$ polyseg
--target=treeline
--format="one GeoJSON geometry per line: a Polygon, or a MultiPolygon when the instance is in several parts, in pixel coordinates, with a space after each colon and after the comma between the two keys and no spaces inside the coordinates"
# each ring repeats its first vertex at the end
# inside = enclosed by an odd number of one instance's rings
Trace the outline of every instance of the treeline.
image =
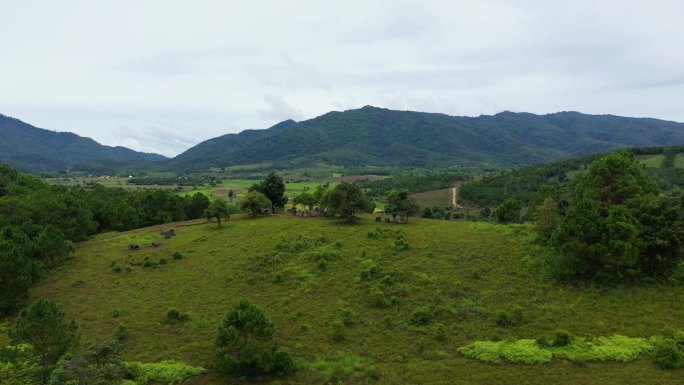
{"type": "Polygon", "coordinates": [[[461,171],[440,171],[438,172],[421,172],[407,173],[372,181],[366,180],[354,182],[366,191],[369,196],[380,197],[393,190],[407,189],[410,194],[454,187],[455,182],[468,180],[472,177],[468,173],[461,171]]]}
{"type": "Polygon", "coordinates": [[[19,173],[8,166],[0,164],[0,311],[10,309],[24,297],[30,285],[38,277],[40,268],[66,257],[72,249],[71,242],[81,241],[96,233],[111,231],[123,231],[146,226],[202,217],[210,199],[198,192],[191,197],[182,197],[163,190],[140,192],[94,185],[86,187],[67,187],[50,185],[37,178],[19,173]]]}
{"type": "Polygon", "coordinates": [[[221,180],[213,176],[179,176],[177,177],[155,177],[133,178],[129,179],[127,183],[135,185],[160,185],[169,186],[173,185],[184,186],[194,186],[208,184],[213,186],[222,182],[221,180]]]}
{"type": "MultiPolygon", "coordinates": [[[[495,206],[510,198],[516,199],[528,204],[535,193],[545,184],[555,187],[565,199],[570,199],[569,195],[573,193],[577,180],[572,176],[575,172],[585,170],[588,164],[607,154],[595,154],[591,155],[553,163],[526,167],[480,180],[462,184],[460,188],[460,196],[461,200],[480,207],[495,206]]],[[[665,155],[663,163],[659,168],[648,168],[648,173],[655,179],[662,190],[668,190],[677,186],[684,186],[684,169],[674,168],[674,161],[675,155],[684,151],[684,147],[677,146],[673,147],[652,147],[634,148],[627,150],[637,156],[644,156],[665,155]]]]}

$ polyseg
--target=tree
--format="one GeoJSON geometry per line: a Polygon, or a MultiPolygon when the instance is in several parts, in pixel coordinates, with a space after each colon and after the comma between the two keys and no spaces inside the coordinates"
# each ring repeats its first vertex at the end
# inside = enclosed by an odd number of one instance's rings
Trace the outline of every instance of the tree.
{"type": "Polygon", "coordinates": [[[494,211],[494,215],[499,223],[508,223],[515,222],[519,221],[521,212],[523,205],[521,201],[513,198],[509,198],[501,205],[496,207],[494,211]]]}
{"type": "Polygon", "coordinates": [[[556,268],[561,276],[569,278],[598,279],[605,281],[632,279],[645,276],[662,277],[669,275],[680,261],[684,234],[684,210],[681,193],[658,196],[657,186],[631,152],[620,152],[605,156],[591,163],[576,188],[577,199],[571,203],[567,214],[560,223],[552,239],[557,252],[556,268]]]}
{"type": "Polygon", "coordinates": [[[78,325],[74,320],[67,320],[63,309],[53,302],[43,299],[32,304],[21,312],[15,326],[11,329],[9,334],[14,344],[25,343],[32,345],[38,357],[43,381],[45,384],[55,363],[71,348],[77,345],[79,340],[78,325]]]}
{"type": "Polygon", "coordinates": [[[328,203],[333,214],[338,214],[344,217],[347,222],[354,222],[354,213],[359,211],[368,212],[372,212],[374,208],[374,204],[365,196],[360,188],[355,184],[345,182],[339,184],[333,188],[328,197],[328,203]]]}
{"type": "Polygon", "coordinates": [[[57,228],[51,225],[47,225],[42,232],[41,232],[36,240],[36,252],[40,259],[49,258],[52,266],[55,264],[55,259],[59,259],[67,257],[74,249],[73,244],[68,240],[64,236],[57,228]]]}
{"type": "Polygon", "coordinates": [[[319,207],[322,213],[325,213],[329,206],[328,202],[329,202],[330,189],[328,183],[317,186],[313,194],[314,200],[315,201],[314,205],[319,207]]]}
{"type": "Polygon", "coordinates": [[[221,227],[221,222],[222,218],[230,218],[230,211],[227,203],[224,199],[218,198],[211,202],[209,206],[205,211],[205,217],[209,220],[212,218],[216,218],[218,227],[221,227]]]}
{"type": "Polygon", "coordinates": [[[60,360],[50,376],[48,384],[51,385],[74,384],[85,385],[102,385],[119,384],[123,383],[126,367],[121,358],[120,350],[121,346],[119,342],[115,340],[110,340],[93,345],[86,351],[76,355],[67,360],[60,360]]]}
{"type": "Polygon", "coordinates": [[[31,346],[27,344],[19,344],[0,347],[0,384],[7,385],[23,385],[36,384],[40,382],[40,368],[37,363],[37,358],[31,346]]]}
{"type": "Polygon", "coordinates": [[[196,192],[192,197],[189,202],[187,210],[188,212],[188,216],[190,219],[201,218],[205,210],[210,206],[210,199],[200,192],[196,192]]]}
{"type": "Polygon", "coordinates": [[[316,200],[313,194],[305,192],[302,192],[302,193],[298,195],[294,198],[293,203],[295,205],[300,205],[309,209],[309,210],[313,210],[313,208],[316,204],[316,200]]]}
{"type": "Polygon", "coordinates": [[[6,311],[15,307],[19,301],[25,297],[32,282],[33,275],[35,270],[35,264],[31,257],[34,252],[31,244],[28,238],[18,229],[11,227],[0,228],[0,312],[6,311]]]}
{"type": "Polygon", "coordinates": [[[284,207],[288,200],[285,194],[285,184],[282,178],[274,172],[270,172],[266,177],[259,185],[259,191],[265,195],[271,201],[271,212],[275,213],[275,207],[284,207]]]}
{"type": "Polygon", "coordinates": [[[280,349],[274,340],[275,326],[263,310],[245,299],[241,299],[228,310],[222,323],[218,328],[215,343],[219,369],[228,374],[232,374],[242,377],[254,377],[258,375],[269,374],[277,376],[291,374],[294,370],[294,364],[288,353],[280,349]]]}
{"type": "Polygon", "coordinates": [[[387,203],[386,210],[388,212],[394,217],[399,216],[401,222],[408,223],[408,218],[418,213],[420,208],[414,197],[409,196],[408,191],[404,189],[400,190],[393,190],[387,193],[386,198],[387,203]]]}
{"type": "Polygon", "coordinates": [[[242,208],[251,212],[253,217],[256,217],[258,213],[272,205],[266,196],[262,193],[258,191],[251,191],[244,195],[240,201],[240,204],[242,208]]]}

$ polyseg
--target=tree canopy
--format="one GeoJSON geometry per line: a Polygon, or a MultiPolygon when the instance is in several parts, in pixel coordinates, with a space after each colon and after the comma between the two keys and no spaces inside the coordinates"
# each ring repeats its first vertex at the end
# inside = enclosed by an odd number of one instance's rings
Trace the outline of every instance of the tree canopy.
{"type": "Polygon", "coordinates": [[[79,340],[78,324],[72,320],[68,320],[62,308],[53,302],[44,299],[35,302],[21,312],[15,326],[10,331],[10,336],[14,344],[27,343],[33,347],[39,359],[39,363],[42,368],[43,383],[46,381],[52,368],[63,355],[71,348],[77,345],[79,340]]]}
{"type": "Polygon", "coordinates": [[[258,191],[250,191],[240,199],[240,203],[241,207],[245,210],[250,211],[253,217],[257,217],[258,213],[267,208],[271,205],[271,201],[262,193],[258,191]]]}
{"type": "Polygon", "coordinates": [[[576,198],[570,205],[567,215],[561,221],[553,237],[553,241],[559,256],[555,266],[562,277],[597,279],[604,281],[632,279],[643,277],[666,277],[671,273],[681,259],[684,236],[684,208],[680,190],[659,196],[656,184],[637,161],[632,153],[622,152],[608,155],[593,162],[576,187],[576,198]]]}
{"type": "Polygon", "coordinates": [[[330,211],[334,214],[338,214],[344,217],[347,222],[353,222],[355,213],[360,212],[372,212],[374,208],[373,202],[368,199],[360,188],[360,187],[355,184],[349,183],[340,183],[332,189],[327,199],[330,211]]]}

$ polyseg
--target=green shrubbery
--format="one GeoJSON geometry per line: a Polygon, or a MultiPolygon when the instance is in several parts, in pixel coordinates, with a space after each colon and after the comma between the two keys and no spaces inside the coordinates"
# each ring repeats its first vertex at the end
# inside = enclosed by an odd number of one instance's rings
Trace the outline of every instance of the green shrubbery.
{"type": "Polygon", "coordinates": [[[553,344],[549,344],[545,338],[534,340],[530,339],[508,340],[495,342],[491,341],[478,341],[458,349],[465,356],[487,362],[497,363],[506,362],[533,364],[549,362],[553,358],[564,359],[575,362],[598,361],[607,361],[628,362],[636,359],[639,355],[651,351],[653,347],[645,338],[632,338],[619,335],[593,338],[589,337],[572,339],[570,333],[563,331],[558,331],[553,344]]]}
{"type": "Polygon", "coordinates": [[[666,328],[660,335],[652,338],[653,346],[654,346],[653,357],[654,362],[660,367],[664,369],[673,369],[681,367],[684,359],[684,332],[673,328],[666,328]]]}
{"type": "Polygon", "coordinates": [[[199,367],[194,367],[178,361],[169,360],[155,363],[129,362],[125,363],[126,367],[126,377],[133,380],[136,385],[158,384],[171,385],[181,384],[182,382],[205,373],[206,369],[199,367]]]}

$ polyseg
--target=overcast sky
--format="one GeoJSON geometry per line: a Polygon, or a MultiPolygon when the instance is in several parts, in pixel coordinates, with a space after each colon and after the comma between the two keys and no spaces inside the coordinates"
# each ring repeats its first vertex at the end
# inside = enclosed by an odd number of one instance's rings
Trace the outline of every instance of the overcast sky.
{"type": "Polygon", "coordinates": [[[246,129],[265,128],[285,119],[304,120],[332,111],[370,106],[474,116],[507,110],[543,113],[571,110],[599,114],[606,113],[684,121],[684,0],[612,0],[536,1],[532,0],[414,1],[208,1],[0,0],[0,112],[43,128],[75,132],[103,143],[172,156],[205,139],[246,129]]]}

